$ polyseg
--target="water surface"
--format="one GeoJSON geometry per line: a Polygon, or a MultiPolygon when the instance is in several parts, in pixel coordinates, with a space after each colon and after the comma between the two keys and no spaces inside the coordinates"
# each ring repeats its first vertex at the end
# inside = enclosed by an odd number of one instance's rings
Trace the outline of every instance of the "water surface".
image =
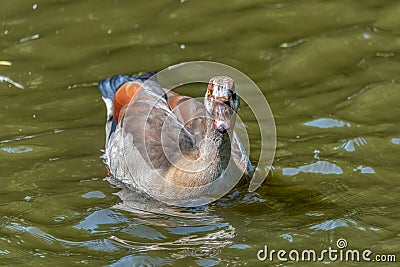
{"type": "MultiPolygon", "coordinates": [[[[0,5],[0,264],[28,266],[105,266],[227,266],[290,265],[279,261],[259,262],[256,253],[266,245],[272,249],[322,250],[334,246],[339,238],[345,238],[350,249],[369,249],[376,254],[396,254],[399,261],[400,241],[399,200],[400,102],[400,5],[398,1],[260,1],[243,0],[206,2],[193,0],[181,1],[51,1],[5,0],[0,5]],[[143,71],[158,70],[177,63],[192,60],[209,60],[228,64],[244,72],[257,83],[268,100],[275,115],[278,142],[273,172],[256,192],[248,193],[245,187],[236,189],[220,200],[205,207],[190,209],[166,207],[146,207],[145,200],[129,199],[130,195],[104,179],[107,174],[100,157],[104,146],[105,107],[96,86],[97,82],[116,73],[131,74],[143,71]],[[132,203],[147,211],[137,211],[132,203]]],[[[240,110],[251,137],[252,161],[256,164],[259,142],[256,124],[247,108],[240,110]]]]}

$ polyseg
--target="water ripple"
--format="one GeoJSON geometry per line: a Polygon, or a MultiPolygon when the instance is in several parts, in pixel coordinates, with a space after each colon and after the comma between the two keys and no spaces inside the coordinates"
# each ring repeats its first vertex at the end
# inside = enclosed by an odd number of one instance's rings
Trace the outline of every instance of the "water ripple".
{"type": "Polygon", "coordinates": [[[14,81],[10,78],[5,76],[0,75],[0,82],[6,82],[10,84],[15,86],[16,87],[20,89],[24,89],[24,86],[19,83],[18,83],[14,81]]]}
{"type": "Polygon", "coordinates": [[[321,118],[317,119],[304,123],[304,125],[314,127],[321,128],[325,128],[344,127],[349,127],[352,125],[348,122],[346,122],[335,119],[329,118],[321,118]]]}
{"type": "Polygon", "coordinates": [[[306,173],[311,173],[330,174],[336,174],[338,175],[343,173],[343,171],[341,167],[333,163],[331,163],[327,161],[317,161],[317,162],[295,168],[282,168],[282,171],[283,175],[293,176],[301,172],[306,173]]]}

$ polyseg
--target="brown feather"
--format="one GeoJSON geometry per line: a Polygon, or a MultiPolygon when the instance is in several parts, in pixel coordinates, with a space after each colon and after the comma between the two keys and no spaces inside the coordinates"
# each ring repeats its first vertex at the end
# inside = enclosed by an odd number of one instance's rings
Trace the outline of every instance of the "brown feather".
{"type": "Polygon", "coordinates": [[[133,98],[143,89],[141,86],[136,83],[132,82],[127,82],[120,87],[115,95],[113,103],[114,107],[114,120],[119,121],[120,116],[120,112],[122,108],[130,103],[132,99],[133,98]]]}

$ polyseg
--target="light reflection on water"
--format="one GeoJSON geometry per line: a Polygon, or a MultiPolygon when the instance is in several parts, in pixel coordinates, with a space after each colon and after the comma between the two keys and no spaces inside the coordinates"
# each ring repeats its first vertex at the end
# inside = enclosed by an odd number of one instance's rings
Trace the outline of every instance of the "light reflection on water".
{"type": "Polygon", "coordinates": [[[283,168],[282,171],[283,175],[287,175],[292,176],[298,174],[299,172],[308,173],[332,174],[335,174],[339,175],[343,173],[343,171],[340,167],[335,164],[325,161],[316,161],[318,162],[298,167],[300,168],[283,168]]]}
{"type": "Polygon", "coordinates": [[[320,128],[326,128],[341,127],[348,126],[346,127],[351,127],[351,124],[348,122],[344,122],[336,119],[326,118],[322,118],[318,119],[304,123],[304,125],[309,126],[320,128]]]}

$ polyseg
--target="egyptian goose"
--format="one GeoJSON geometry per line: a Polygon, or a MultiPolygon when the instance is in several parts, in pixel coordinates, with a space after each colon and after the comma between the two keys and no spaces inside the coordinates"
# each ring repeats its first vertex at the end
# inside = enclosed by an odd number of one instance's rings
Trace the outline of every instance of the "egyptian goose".
{"type": "Polygon", "coordinates": [[[196,99],[181,95],[161,87],[154,77],[154,73],[150,72],[139,76],[117,75],[99,82],[99,88],[107,108],[105,162],[111,175],[134,190],[144,192],[154,198],[177,206],[195,206],[204,204],[215,200],[233,188],[244,175],[251,176],[254,170],[247,154],[233,128],[240,100],[232,78],[225,76],[217,76],[210,79],[203,103],[196,99]]]}

